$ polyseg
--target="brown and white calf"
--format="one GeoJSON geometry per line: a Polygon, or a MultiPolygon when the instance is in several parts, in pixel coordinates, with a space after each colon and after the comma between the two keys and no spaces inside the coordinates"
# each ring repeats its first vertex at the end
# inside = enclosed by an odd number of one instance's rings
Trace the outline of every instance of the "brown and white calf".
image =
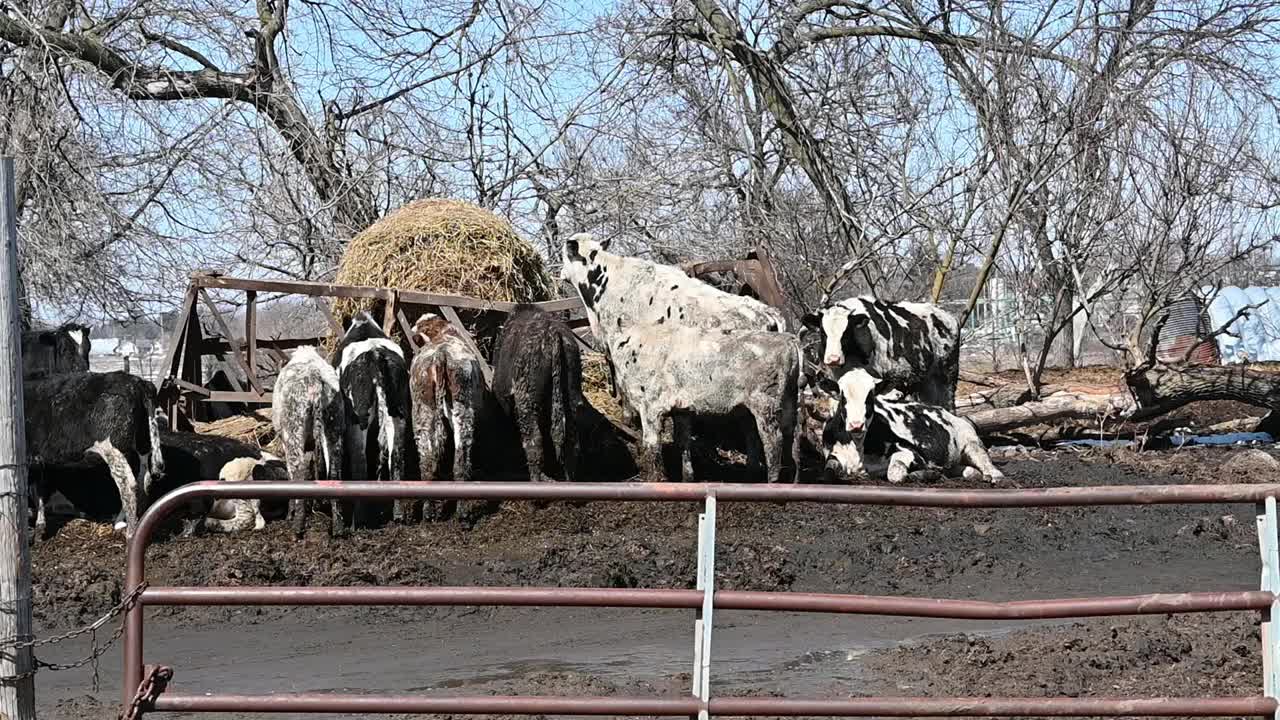
{"type": "MultiPolygon", "coordinates": [[[[424,313],[415,323],[412,330],[417,349],[410,367],[410,387],[413,432],[418,455],[420,479],[466,481],[472,480],[474,464],[473,452],[479,418],[483,412],[488,391],[482,368],[482,359],[463,338],[459,329],[435,313],[424,313]]],[[[423,520],[441,520],[448,516],[448,503],[430,499],[423,506],[423,520]]]]}

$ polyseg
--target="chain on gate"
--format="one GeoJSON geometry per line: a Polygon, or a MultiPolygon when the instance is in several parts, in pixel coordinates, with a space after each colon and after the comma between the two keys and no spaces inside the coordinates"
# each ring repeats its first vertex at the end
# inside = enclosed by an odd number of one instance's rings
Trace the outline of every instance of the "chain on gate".
{"type": "Polygon", "coordinates": [[[144,706],[151,706],[159,696],[166,688],[173,675],[173,668],[157,665],[148,665],[144,667],[143,679],[129,704],[119,716],[119,720],[137,720],[144,706]]]}
{"type": "Polygon", "coordinates": [[[41,670],[64,671],[76,669],[93,664],[93,688],[96,693],[100,689],[98,661],[124,633],[125,623],[121,622],[112,634],[102,643],[98,638],[98,633],[105,625],[134,607],[147,587],[147,583],[143,582],[91,624],[62,633],[44,638],[25,640],[10,638],[0,642],[0,648],[16,651],[27,649],[33,650],[32,668],[26,672],[9,676],[0,676],[0,682],[11,683],[32,677],[41,670]],[[71,663],[56,663],[43,661],[33,655],[35,648],[64,642],[84,635],[91,635],[91,651],[84,657],[71,663]]]}

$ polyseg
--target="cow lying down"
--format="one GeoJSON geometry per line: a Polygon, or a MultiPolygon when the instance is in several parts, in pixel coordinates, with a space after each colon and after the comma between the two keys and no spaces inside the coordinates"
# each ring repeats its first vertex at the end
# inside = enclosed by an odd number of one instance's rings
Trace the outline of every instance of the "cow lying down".
{"type": "Polygon", "coordinates": [[[911,471],[935,468],[952,477],[960,475],[967,479],[982,477],[992,482],[998,481],[1004,475],[993,465],[973,423],[942,408],[906,400],[901,393],[893,392],[878,396],[875,390],[882,380],[859,367],[845,373],[839,380],[840,406],[828,435],[832,449],[828,459],[828,472],[836,469],[847,474],[866,471],[868,475],[880,475],[879,461],[888,461],[883,471],[890,483],[901,483],[911,471]],[[860,434],[860,449],[856,442],[860,434]]]}

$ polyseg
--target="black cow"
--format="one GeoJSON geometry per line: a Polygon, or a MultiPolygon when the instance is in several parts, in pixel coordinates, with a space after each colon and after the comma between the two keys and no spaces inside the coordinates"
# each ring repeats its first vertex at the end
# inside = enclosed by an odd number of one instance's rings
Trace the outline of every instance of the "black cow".
{"type": "MultiPolygon", "coordinates": [[[[252,475],[255,480],[288,480],[283,462],[255,446],[233,438],[187,432],[172,432],[161,430],[159,434],[165,472],[163,477],[153,482],[146,500],[148,505],[184,485],[199,481],[220,479],[228,465],[239,459],[251,459],[255,464],[252,475]]],[[[49,493],[60,492],[82,516],[95,520],[108,520],[117,516],[123,508],[107,468],[100,464],[75,466],[43,467],[33,469],[31,477],[49,493]]],[[[177,516],[183,521],[183,535],[190,535],[199,529],[215,505],[212,501],[203,498],[191,501],[177,516]]],[[[284,501],[269,501],[263,513],[270,516],[283,515],[284,501]]]]}
{"type": "MultiPolygon", "coordinates": [[[[145,507],[153,483],[164,475],[164,461],[159,449],[159,431],[155,410],[155,388],[146,380],[123,372],[95,373],[80,372],[62,374],[24,382],[25,424],[28,462],[39,467],[82,466],[94,456],[106,464],[121,499],[124,526],[127,537],[132,535],[140,509],[145,507]]],[[[45,527],[44,504],[54,491],[39,480],[44,475],[36,470],[37,527],[42,533],[45,527]]]]}
{"type": "MultiPolygon", "coordinates": [[[[334,352],[332,363],[338,370],[339,382],[347,414],[345,431],[346,481],[379,480],[401,481],[407,479],[407,451],[410,441],[411,405],[408,370],[403,349],[389,338],[367,312],[360,312],[353,320],[334,352]]],[[[354,522],[366,522],[370,519],[368,503],[357,503],[354,522]]],[[[396,502],[394,516],[398,520],[407,520],[408,503],[396,502]]]]}
{"type": "Polygon", "coordinates": [[[496,344],[493,389],[499,407],[518,429],[532,481],[549,481],[551,473],[561,473],[566,480],[575,480],[579,455],[577,420],[580,410],[586,402],[582,392],[582,369],[580,351],[573,333],[566,324],[534,306],[521,305],[515,309],[503,327],[496,344]]]}

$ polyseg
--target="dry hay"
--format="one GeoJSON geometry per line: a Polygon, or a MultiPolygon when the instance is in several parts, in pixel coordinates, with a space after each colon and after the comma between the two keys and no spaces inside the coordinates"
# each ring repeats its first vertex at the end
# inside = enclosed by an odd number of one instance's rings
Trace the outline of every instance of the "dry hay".
{"type": "Polygon", "coordinates": [[[585,397],[595,409],[613,421],[621,423],[623,415],[620,403],[612,396],[607,361],[604,354],[585,350],[582,354],[582,389],[585,397]]]}
{"type": "MultiPolygon", "coordinates": [[[[516,302],[537,302],[552,299],[554,285],[538,253],[517,234],[509,222],[491,212],[466,202],[446,199],[418,200],[394,211],[357,235],[347,246],[334,280],[337,284],[382,287],[467,296],[485,300],[516,302]]],[[[343,325],[360,310],[374,310],[381,302],[365,298],[337,298],[334,303],[335,316],[343,325]]]]}
{"type": "Polygon", "coordinates": [[[270,418],[270,410],[255,410],[252,414],[239,415],[212,422],[195,422],[193,427],[198,433],[232,438],[276,455],[281,455],[281,449],[270,418]]]}

